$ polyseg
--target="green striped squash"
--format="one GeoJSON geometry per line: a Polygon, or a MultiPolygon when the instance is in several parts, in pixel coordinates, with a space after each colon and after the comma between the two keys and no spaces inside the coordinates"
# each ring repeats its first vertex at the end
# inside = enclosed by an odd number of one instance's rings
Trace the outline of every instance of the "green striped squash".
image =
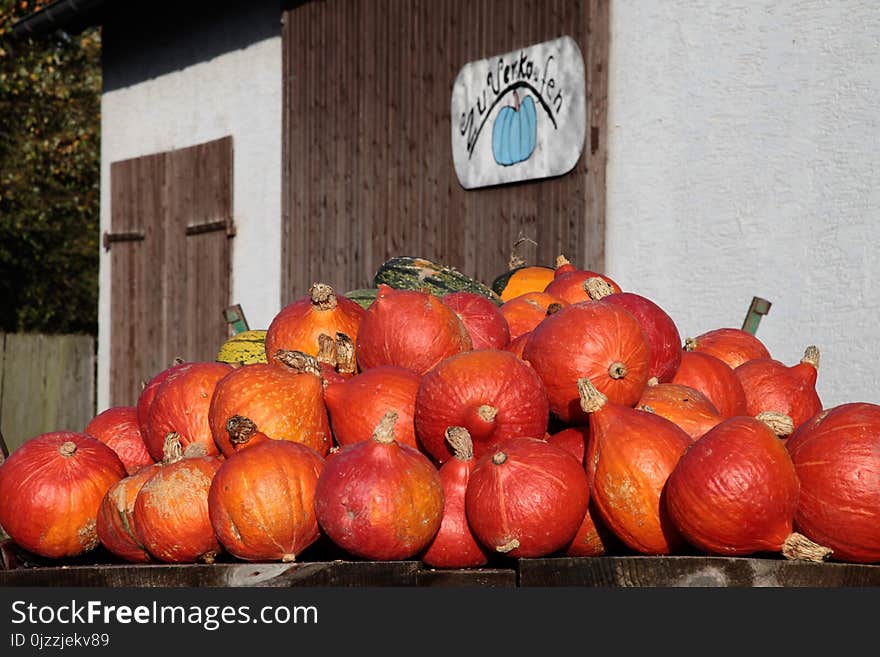
{"type": "Polygon", "coordinates": [[[352,301],[359,304],[362,308],[367,309],[375,300],[378,292],[378,288],[359,288],[346,292],[343,296],[352,301]]]}
{"type": "Polygon", "coordinates": [[[216,358],[218,362],[233,364],[239,364],[266,363],[265,338],[267,330],[261,329],[251,329],[234,335],[225,341],[219,349],[216,358]]]}
{"type": "Polygon", "coordinates": [[[380,266],[374,277],[374,286],[384,284],[396,289],[423,290],[442,297],[447,294],[462,291],[475,293],[488,298],[497,304],[501,305],[501,299],[490,287],[479,281],[464,274],[453,267],[440,264],[424,258],[398,256],[389,259],[380,266]]]}

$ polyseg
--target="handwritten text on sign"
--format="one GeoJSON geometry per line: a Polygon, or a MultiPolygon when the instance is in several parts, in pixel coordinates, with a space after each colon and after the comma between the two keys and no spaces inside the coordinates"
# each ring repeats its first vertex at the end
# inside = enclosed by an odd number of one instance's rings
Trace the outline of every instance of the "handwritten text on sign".
{"type": "Polygon", "coordinates": [[[466,64],[460,71],[454,84],[451,104],[453,161],[460,183],[467,189],[531,179],[561,175],[571,170],[577,162],[584,144],[586,119],[585,98],[585,72],[582,54],[575,40],[566,36],[509,53],[466,64]]]}

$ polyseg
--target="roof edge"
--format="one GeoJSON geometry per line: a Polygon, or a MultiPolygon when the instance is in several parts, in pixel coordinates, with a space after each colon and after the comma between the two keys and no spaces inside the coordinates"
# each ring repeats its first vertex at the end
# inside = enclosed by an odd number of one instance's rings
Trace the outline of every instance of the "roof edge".
{"type": "Polygon", "coordinates": [[[64,30],[70,32],[78,32],[89,27],[101,24],[100,9],[106,4],[108,0],[56,0],[42,9],[21,19],[13,24],[12,31],[14,36],[25,37],[37,37],[46,36],[58,30],[64,30]]]}

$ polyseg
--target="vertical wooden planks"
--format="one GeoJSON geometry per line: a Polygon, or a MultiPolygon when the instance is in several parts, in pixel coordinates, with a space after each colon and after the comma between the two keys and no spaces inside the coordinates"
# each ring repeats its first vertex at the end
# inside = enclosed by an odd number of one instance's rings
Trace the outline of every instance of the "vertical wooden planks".
{"type": "Polygon", "coordinates": [[[0,430],[10,451],[39,434],[59,430],[82,431],[95,414],[95,339],[90,335],[0,334],[0,379],[4,383],[0,387],[0,430]]]}
{"type": "Polygon", "coordinates": [[[232,223],[233,144],[229,137],[194,146],[113,163],[111,167],[111,226],[113,232],[140,231],[144,237],[139,241],[111,243],[111,310],[110,399],[112,405],[134,405],[145,382],[170,365],[177,356],[186,360],[213,360],[217,349],[229,333],[222,311],[229,304],[231,253],[227,229],[232,223]]]}
{"type": "Polygon", "coordinates": [[[529,262],[552,264],[561,252],[578,265],[600,270],[604,264],[604,148],[608,13],[607,1],[449,0],[408,2],[354,0],[301,4],[285,13],[284,45],[286,170],[285,189],[283,302],[303,293],[310,281],[322,276],[348,289],[370,285],[377,266],[393,254],[431,257],[488,282],[506,268],[512,247],[520,236],[526,238],[519,251],[529,262]],[[558,178],[466,191],[460,186],[452,164],[450,101],[454,79],[464,63],[567,34],[580,44],[588,72],[588,142],[574,171],[558,178]],[[589,134],[601,136],[591,151],[589,134]]]}

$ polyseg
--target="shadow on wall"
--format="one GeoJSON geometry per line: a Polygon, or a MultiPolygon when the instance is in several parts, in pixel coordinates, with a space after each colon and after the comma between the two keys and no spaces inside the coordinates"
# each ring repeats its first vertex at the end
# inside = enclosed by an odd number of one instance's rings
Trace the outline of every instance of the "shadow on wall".
{"type": "Polygon", "coordinates": [[[219,0],[212,2],[171,2],[164,0],[153,3],[114,3],[105,15],[102,34],[104,91],[108,92],[134,85],[209,60],[226,53],[242,49],[264,40],[281,36],[283,10],[305,3],[288,0],[219,0]]]}

